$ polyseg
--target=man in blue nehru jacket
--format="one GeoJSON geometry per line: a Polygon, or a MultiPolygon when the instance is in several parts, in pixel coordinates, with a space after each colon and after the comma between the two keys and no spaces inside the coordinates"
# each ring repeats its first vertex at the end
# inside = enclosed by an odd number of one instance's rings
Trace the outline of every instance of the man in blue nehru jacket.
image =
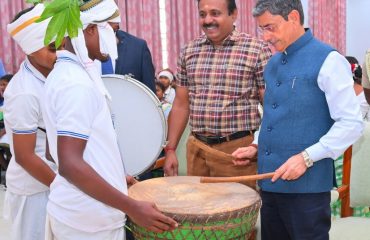
{"type": "Polygon", "coordinates": [[[258,154],[258,173],[276,172],[271,180],[263,180],[259,182],[262,200],[261,218],[262,240],[290,240],[327,240],[331,223],[330,210],[330,191],[333,187],[334,179],[333,161],[361,136],[363,128],[359,106],[356,100],[350,66],[344,57],[331,47],[314,38],[311,31],[303,27],[304,17],[300,0],[258,0],[253,11],[264,39],[274,46],[277,52],[266,65],[264,75],[266,86],[264,101],[264,114],[259,134],[254,143],[258,143],[258,149],[253,145],[236,150],[233,154],[237,159],[233,163],[240,166],[249,164],[249,160],[258,154]]]}

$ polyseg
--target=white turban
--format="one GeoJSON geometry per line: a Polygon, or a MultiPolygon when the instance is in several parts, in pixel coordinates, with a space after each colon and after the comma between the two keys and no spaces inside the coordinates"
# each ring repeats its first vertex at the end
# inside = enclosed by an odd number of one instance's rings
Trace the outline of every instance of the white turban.
{"type": "Polygon", "coordinates": [[[39,23],[35,23],[40,17],[45,8],[43,4],[37,4],[32,10],[24,14],[15,21],[7,25],[7,31],[22,49],[25,54],[29,55],[37,51],[44,47],[44,40],[46,31],[50,18],[39,23]]]}
{"type": "Polygon", "coordinates": [[[118,8],[115,2],[108,2],[106,8],[112,9],[110,8],[114,8],[116,9],[112,16],[104,22],[98,24],[99,35],[100,47],[101,52],[105,54],[109,54],[110,57],[112,61],[113,69],[114,71],[115,67],[115,62],[118,57],[117,44],[117,40],[113,29],[108,22],[113,22],[118,21],[115,19],[120,19],[120,13],[118,8]]]}
{"type": "MultiPolygon", "coordinates": [[[[80,18],[82,22],[84,30],[89,24],[102,24],[108,20],[112,17],[118,8],[114,1],[115,0],[103,0],[99,2],[94,1],[90,1],[84,4],[80,7],[81,13],[80,18]]],[[[78,58],[83,65],[87,71],[91,79],[96,83],[99,90],[104,95],[110,100],[111,98],[110,94],[107,91],[101,78],[100,69],[97,68],[93,60],[89,58],[83,31],[79,29],[78,37],[71,39],[72,44],[76,54],[78,58]]],[[[114,46],[116,46],[116,40],[114,32],[107,30],[106,33],[107,34],[106,39],[114,39],[114,46]]],[[[101,31],[99,29],[99,34],[101,31]]]]}
{"type": "MultiPolygon", "coordinates": [[[[100,51],[102,54],[106,54],[110,56],[110,59],[107,61],[111,61],[113,70],[114,73],[115,69],[115,63],[118,56],[117,42],[116,37],[114,31],[110,25],[106,22],[102,23],[97,24],[99,33],[99,37],[100,51]]],[[[101,67],[102,65],[100,61],[96,59],[94,62],[99,70],[100,74],[101,72],[101,67]]]]}
{"type": "Polygon", "coordinates": [[[118,57],[117,42],[115,34],[113,28],[106,22],[102,23],[99,23],[98,26],[99,35],[100,47],[100,51],[105,54],[109,54],[110,58],[111,58],[113,63],[115,62],[115,61],[118,57]]]}
{"type": "Polygon", "coordinates": [[[173,75],[170,71],[165,70],[161,71],[158,75],[158,78],[163,77],[165,77],[169,79],[170,80],[170,84],[174,79],[174,76],[173,75]]]}
{"type": "Polygon", "coordinates": [[[108,21],[108,22],[115,23],[121,23],[121,19],[120,15],[118,16],[113,18],[109,20],[108,21]]]}
{"type": "Polygon", "coordinates": [[[90,0],[91,1],[87,2],[80,6],[81,15],[80,18],[85,28],[88,24],[92,24],[92,23],[96,24],[102,22],[106,22],[112,18],[112,16],[116,17],[116,13],[118,9],[118,7],[114,0],[102,0],[98,1],[90,0]]]}

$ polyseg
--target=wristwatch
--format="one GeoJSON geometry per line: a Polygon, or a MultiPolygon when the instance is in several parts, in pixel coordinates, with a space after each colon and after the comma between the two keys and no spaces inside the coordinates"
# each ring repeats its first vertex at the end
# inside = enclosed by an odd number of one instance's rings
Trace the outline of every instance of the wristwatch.
{"type": "Polygon", "coordinates": [[[302,153],[303,158],[305,162],[305,164],[307,167],[308,168],[312,167],[313,165],[313,161],[309,156],[306,150],[305,149],[302,153]]]}

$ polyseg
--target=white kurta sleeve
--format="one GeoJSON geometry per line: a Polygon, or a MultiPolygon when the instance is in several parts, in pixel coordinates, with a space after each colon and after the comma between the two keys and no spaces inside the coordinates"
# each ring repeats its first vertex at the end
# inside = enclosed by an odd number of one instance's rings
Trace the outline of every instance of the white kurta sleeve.
{"type": "Polygon", "coordinates": [[[6,120],[6,124],[8,124],[13,133],[18,134],[31,134],[37,131],[39,119],[41,118],[41,111],[38,98],[31,94],[20,94],[6,99],[4,105],[4,117],[6,120]]]}
{"type": "Polygon", "coordinates": [[[363,129],[363,123],[359,104],[356,98],[355,92],[353,88],[353,81],[350,66],[347,60],[337,52],[333,51],[328,56],[324,62],[318,77],[318,84],[320,88],[325,94],[331,117],[335,122],[331,128],[319,141],[319,142],[306,149],[310,157],[313,161],[317,161],[326,158],[336,159],[352,144],[361,136],[363,129]]]}

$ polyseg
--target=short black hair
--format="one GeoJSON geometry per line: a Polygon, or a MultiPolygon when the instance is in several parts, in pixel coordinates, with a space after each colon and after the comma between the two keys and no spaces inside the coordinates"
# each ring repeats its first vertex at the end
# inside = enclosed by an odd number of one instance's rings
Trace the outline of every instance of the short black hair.
{"type": "MultiPolygon", "coordinates": [[[[228,8],[228,12],[230,16],[237,8],[235,0],[224,0],[227,1],[228,8]]],[[[198,4],[198,6],[201,0],[197,0],[198,4]]]]}
{"type": "Polygon", "coordinates": [[[353,80],[358,84],[361,85],[362,83],[362,68],[358,61],[355,57],[351,56],[345,56],[345,57],[350,64],[351,64],[351,68],[353,76],[353,80]]]}
{"type": "Polygon", "coordinates": [[[12,23],[16,21],[18,19],[23,15],[26,14],[26,13],[31,11],[35,6],[32,6],[32,7],[22,10],[16,14],[12,21],[10,22],[12,23]]]}
{"type": "Polygon", "coordinates": [[[155,83],[164,93],[166,89],[165,87],[161,82],[157,81],[155,83]]]}
{"type": "Polygon", "coordinates": [[[352,56],[345,56],[345,57],[349,63],[354,64],[359,64],[358,60],[354,57],[352,56]]]}
{"type": "Polygon", "coordinates": [[[267,11],[271,13],[273,15],[279,15],[283,17],[287,22],[288,19],[288,15],[294,10],[298,11],[300,16],[300,24],[303,25],[304,23],[304,16],[303,7],[301,1],[302,0],[258,0],[252,12],[252,13],[254,17],[258,17],[265,13],[267,11]]]}
{"type": "Polygon", "coordinates": [[[0,76],[0,80],[4,80],[8,82],[10,82],[10,81],[13,77],[15,75],[11,74],[7,74],[5,75],[1,77],[0,76]]]}

